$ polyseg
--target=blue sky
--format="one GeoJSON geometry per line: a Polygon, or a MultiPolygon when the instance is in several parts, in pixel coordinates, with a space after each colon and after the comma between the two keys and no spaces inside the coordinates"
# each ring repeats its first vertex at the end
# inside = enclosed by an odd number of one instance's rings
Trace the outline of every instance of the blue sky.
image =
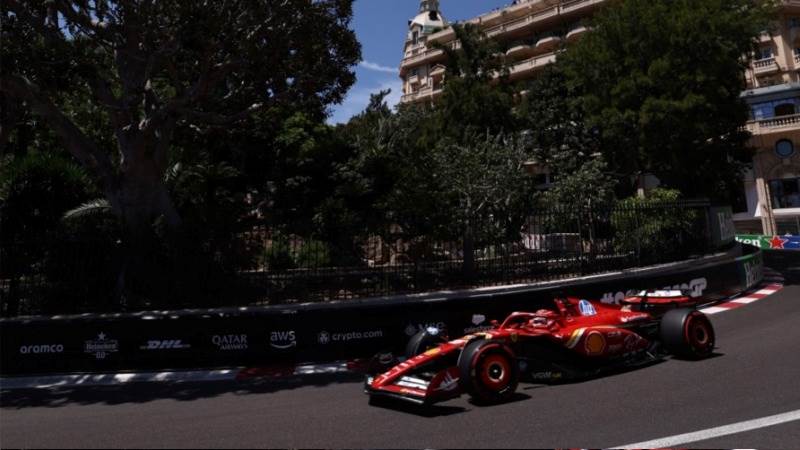
{"type": "MultiPolygon", "coordinates": [[[[363,110],[368,103],[370,94],[389,88],[393,89],[388,102],[393,106],[398,102],[402,93],[398,70],[402,54],[404,40],[408,30],[406,22],[417,14],[419,6],[419,0],[355,0],[354,19],[352,25],[362,46],[362,61],[356,68],[357,82],[350,90],[346,99],[341,105],[333,105],[329,122],[334,123],[346,122],[349,118],[363,110]]],[[[441,9],[445,18],[450,21],[467,19],[512,2],[510,0],[441,0],[441,9]]]]}

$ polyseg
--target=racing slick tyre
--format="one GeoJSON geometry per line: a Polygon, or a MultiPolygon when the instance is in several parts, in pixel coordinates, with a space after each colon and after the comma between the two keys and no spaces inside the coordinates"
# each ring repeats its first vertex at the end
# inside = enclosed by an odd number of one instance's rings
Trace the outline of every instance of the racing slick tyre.
{"type": "Polygon", "coordinates": [[[462,389],[474,399],[482,403],[494,404],[510,400],[515,394],[519,379],[519,369],[513,352],[500,341],[486,340],[477,340],[471,342],[464,348],[459,356],[458,364],[462,389]]]}
{"type": "Polygon", "coordinates": [[[421,354],[430,349],[436,347],[445,341],[439,334],[432,334],[427,330],[422,330],[412,336],[406,346],[405,355],[407,359],[409,359],[421,354]]]}
{"type": "Polygon", "coordinates": [[[676,309],[667,312],[661,319],[660,336],[663,344],[667,351],[675,355],[686,358],[697,359],[708,357],[713,352],[715,345],[715,334],[712,324],[705,314],[695,310],[683,309],[676,309]]]}

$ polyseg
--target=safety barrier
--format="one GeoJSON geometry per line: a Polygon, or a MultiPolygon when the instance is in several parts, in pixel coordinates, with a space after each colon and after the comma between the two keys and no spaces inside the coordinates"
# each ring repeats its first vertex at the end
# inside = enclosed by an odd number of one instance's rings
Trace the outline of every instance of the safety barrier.
{"type": "Polygon", "coordinates": [[[681,288],[714,300],[745,290],[761,282],[763,275],[763,259],[761,251],[752,247],[737,245],[728,252],[690,261],[558,282],[363,300],[287,306],[156,312],[129,314],[18,318],[0,321],[1,373],[7,375],[77,372],[255,366],[285,363],[322,362],[369,356],[382,351],[401,351],[409,336],[428,326],[446,328],[452,337],[489,328],[491,319],[502,320],[510,311],[533,310],[551,303],[554,292],[562,291],[570,295],[615,302],[630,292],[642,289],[681,288]]]}

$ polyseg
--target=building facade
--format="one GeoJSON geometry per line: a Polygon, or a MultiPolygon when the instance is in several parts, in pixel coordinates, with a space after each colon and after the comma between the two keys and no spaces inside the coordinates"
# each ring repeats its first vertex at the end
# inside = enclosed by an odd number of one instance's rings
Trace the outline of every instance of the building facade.
{"type": "MultiPolygon", "coordinates": [[[[761,34],[759,47],[745,75],[747,86],[741,97],[751,108],[751,119],[746,126],[752,135],[750,145],[757,150],[751,166],[745,175],[743,201],[735,207],[734,220],[740,232],[760,234],[800,234],[800,115],[800,0],[782,0],[780,15],[772,32],[761,34]]],[[[542,68],[555,61],[558,54],[587,31],[585,23],[607,0],[515,0],[509,5],[465,21],[480,26],[489,37],[498,40],[507,48],[506,60],[509,64],[511,81],[519,81],[534,77],[542,68]]],[[[400,66],[400,76],[403,82],[402,103],[433,101],[441,94],[445,75],[445,53],[434,47],[434,43],[457,49],[459,45],[452,28],[443,16],[438,0],[422,0],[418,16],[409,21],[409,29],[400,66]]]]}

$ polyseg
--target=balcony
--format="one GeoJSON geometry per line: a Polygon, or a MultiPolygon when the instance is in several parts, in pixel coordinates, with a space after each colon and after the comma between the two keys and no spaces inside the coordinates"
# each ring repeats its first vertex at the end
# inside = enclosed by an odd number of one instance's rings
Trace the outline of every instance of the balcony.
{"type": "Polygon", "coordinates": [[[443,78],[446,72],[446,67],[443,65],[439,64],[434,67],[430,73],[431,78],[435,79],[439,79],[443,78]]]}
{"type": "Polygon", "coordinates": [[[569,1],[565,1],[561,4],[560,9],[560,14],[568,14],[581,11],[581,10],[598,5],[607,1],[608,0],[571,0],[569,1]]]}
{"type": "Polygon", "coordinates": [[[533,46],[527,45],[521,45],[510,48],[506,53],[506,56],[513,59],[517,59],[524,58],[532,56],[536,52],[533,46]]]}
{"type": "Polygon", "coordinates": [[[535,48],[537,52],[550,52],[555,50],[561,43],[562,39],[557,36],[549,36],[541,39],[536,43],[535,48]]]}
{"type": "Polygon", "coordinates": [[[451,26],[427,36],[427,43],[440,42],[447,42],[451,41],[455,39],[455,33],[452,27],[451,26]]]}
{"type": "Polygon", "coordinates": [[[753,61],[753,67],[755,75],[761,75],[773,73],[780,71],[780,68],[775,57],[771,57],[753,61]]]}
{"type": "Polygon", "coordinates": [[[419,90],[419,91],[403,95],[401,98],[401,103],[408,103],[429,100],[431,100],[435,97],[441,94],[444,89],[440,87],[435,89],[429,86],[419,90]]]}
{"type": "Polygon", "coordinates": [[[404,56],[405,58],[409,58],[417,55],[425,51],[426,50],[426,46],[424,43],[420,43],[412,46],[407,49],[404,56]]]}
{"type": "Polygon", "coordinates": [[[567,33],[565,38],[568,43],[573,43],[583,34],[588,31],[588,28],[584,26],[579,26],[574,28],[567,33]]]}
{"type": "MultiPolygon", "coordinates": [[[[559,0],[521,0],[518,4],[480,16],[467,22],[482,26],[487,36],[493,38],[510,33],[523,31],[527,32],[538,25],[546,27],[548,22],[554,22],[561,15],[579,12],[588,13],[584,9],[603,3],[609,0],[569,0],[559,4],[559,0]],[[516,15],[505,11],[521,11],[529,15],[519,18],[515,18],[516,15]]],[[[401,71],[406,67],[418,65],[423,62],[435,62],[441,59],[443,52],[439,50],[426,50],[404,59],[401,65],[401,71]]],[[[427,36],[427,43],[442,42],[457,45],[452,27],[427,36]]],[[[578,27],[570,33],[572,40],[586,31],[586,27],[578,27]]]]}
{"type": "Polygon", "coordinates": [[[761,135],[795,129],[800,130],[800,114],[795,114],[793,115],[781,116],[768,119],[749,121],[746,126],[747,130],[754,135],[761,135]]]}
{"type": "Polygon", "coordinates": [[[552,63],[555,62],[558,52],[554,52],[546,55],[534,57],[524,61],[515,64],[510,67],[509,78],[512,80],[524,79],[535,71],[539,70],[552,63]]]}
{"type": "Polygon", "coordinates": [[[800,12],[800,0],[782,0],[782,8],[781,8],[783,12],[800,12]]]}

